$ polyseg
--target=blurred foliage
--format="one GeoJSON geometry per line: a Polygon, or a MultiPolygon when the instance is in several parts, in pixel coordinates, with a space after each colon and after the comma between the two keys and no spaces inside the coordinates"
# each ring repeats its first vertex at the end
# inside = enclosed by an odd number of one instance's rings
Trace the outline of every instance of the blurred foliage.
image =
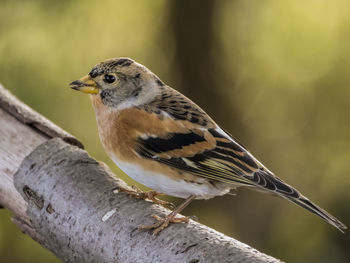
{"type": "MultiPolygon", "coordinates": [[[[70,90],[67,84],[87,73],[94,64],[111,57],[128,56],[147,66],[167,83],[188,95],[211,114],[223,127],[241,140],[266,166],[349,226],[350,222],[350,178],[348,174],[350,169],[350,55],[349,51],[350,33],[350,2],[346,0],[323,1],[279,0],[192,1],[139,0],[135,1],[31,0],[0,0],[0,82],[23,101],[62,127],[82,140],[91,155],[106,162],[121,178],[132,184],[136,184],[121,172],[107,157],[99,142],[95,121],[88,97],[70,90]]],[[[287,262],[346,262],[350,257],[350,234],[343,235],[315,216],[280,199],[241,189],[236,197],[229,196],[219,197],[206,201],[195,201],[184,213],[198,215],[199,221],[287,262]]],[[[3,209],[0,213],[0,262],[59,262],[52,254],[18,231],[9,218],[9,213],[3,209]]]]}

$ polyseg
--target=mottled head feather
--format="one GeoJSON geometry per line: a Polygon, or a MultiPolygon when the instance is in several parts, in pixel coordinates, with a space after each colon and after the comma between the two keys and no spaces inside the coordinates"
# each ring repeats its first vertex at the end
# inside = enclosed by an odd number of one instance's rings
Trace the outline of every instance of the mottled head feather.
{"type": "Polygon", "coordinates": [[[134,62],[132,59],[128,58],[111,58],[113,59],[109,59],[102,62],[93,67],[89,74],[93,79],[99,75],[107,73],[113,70],[114,71],[120,70],[124,67],[128,67],[134,63],[134,62]]]}

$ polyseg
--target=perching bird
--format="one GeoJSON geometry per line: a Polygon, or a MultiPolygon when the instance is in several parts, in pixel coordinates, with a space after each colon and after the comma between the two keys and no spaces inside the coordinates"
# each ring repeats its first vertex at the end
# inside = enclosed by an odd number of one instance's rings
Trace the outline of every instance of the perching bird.
{"type": "Polygon", "coordinates": [[[176,215],[194,199],[207,199],[226,194],[231,190],[241,186],[253,188],[274,193],[312,212],[343,232],[347,227],[330,214],[310,201],[297,190],[277,177],[265,167],[245,148],[221,128],[196,104],[179,92],[166,85],[154,74],[144,66],[128,58],[112,58],[104,61],[94,66],[88,75],[71,83],[69,87],[90,94],[97,121],[100,139],[108,155],[127,175],[144,185],[154,190],[146,193],[127,191],[137,196],[151,199],[161,204],[167,203],[154,198],[159,193],[186,199],[183,203],[165,218],[153,216],[158,221],[152,225],[139,227],[143,229],[155,229],[153,233],[157,234],[172,222],[188,222],[188,217],[176,218],[176,215]]]}

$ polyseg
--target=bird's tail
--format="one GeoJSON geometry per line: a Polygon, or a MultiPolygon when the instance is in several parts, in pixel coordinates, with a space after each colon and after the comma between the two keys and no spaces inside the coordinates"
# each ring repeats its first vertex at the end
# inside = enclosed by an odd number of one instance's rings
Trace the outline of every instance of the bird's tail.
{"type": "Polygon", "coordinates": [[[283,195],[281,196],[292,202],[300,206],[317,215],[335,227],[340,231],[343,233],[347,228],[345,224],[344,224],[325,210],[315,204],[305,197],[301,195],[300,197],[296,198],[283,195]]]}
{"type": "Polygon", "coordinates": [[[341,222],[329,213],[312,202],[307,198],[300,193],[300,192],[277,177],[273,175],[269,170],[261,169],[257,172],[256,172],[251,180],[255,182],[258,186],[262,187],[266,191],[273,192],[278,195],[300,206],[317,215],[335,227],[343,233],[347,227],[341,222]]]}

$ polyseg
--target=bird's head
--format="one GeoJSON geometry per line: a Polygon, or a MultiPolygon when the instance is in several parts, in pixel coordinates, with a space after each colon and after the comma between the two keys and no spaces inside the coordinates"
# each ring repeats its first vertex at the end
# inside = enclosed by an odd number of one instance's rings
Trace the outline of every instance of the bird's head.
{"type": "Polygon", "coordinates": [[[112,58],[102,62],[93,67],[89,74],[69,84],[71,88],[100,98],[103,104],[109,107],[116,108],[124,107],[128,105],[133,105],[137,106],[148,102],[156,96],[160,87],[164,86],[163,82],[149,70],[142,65],[128,58],[112,58]]]}

